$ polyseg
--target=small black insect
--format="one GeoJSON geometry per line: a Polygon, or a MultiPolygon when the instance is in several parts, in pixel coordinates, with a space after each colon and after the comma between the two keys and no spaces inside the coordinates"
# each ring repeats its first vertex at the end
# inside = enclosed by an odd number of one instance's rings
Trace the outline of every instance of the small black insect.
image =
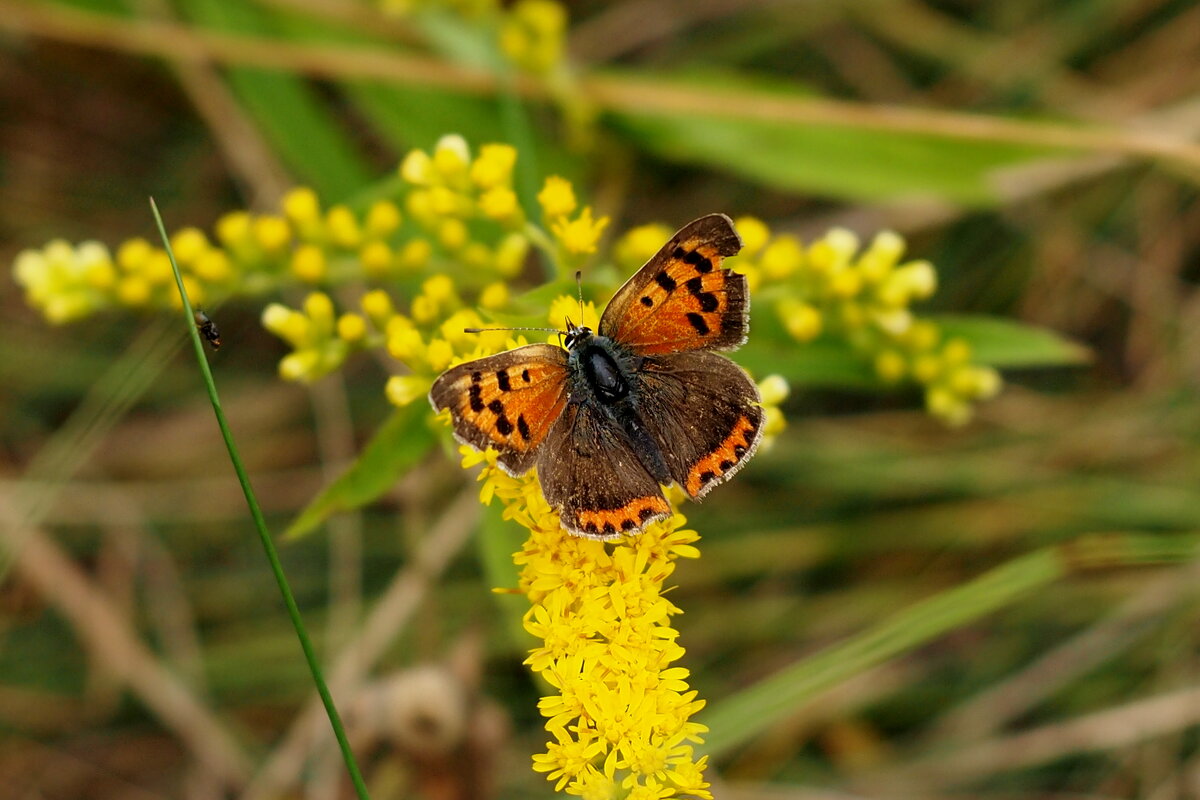
{"type": "Polygon", "coordinates": [[[221,343],[220,333],[218,327],[204,311],[194,311],[194,320],[197,327],[201,334],[206,340],[214,351],[219,350],[221,343]]]}

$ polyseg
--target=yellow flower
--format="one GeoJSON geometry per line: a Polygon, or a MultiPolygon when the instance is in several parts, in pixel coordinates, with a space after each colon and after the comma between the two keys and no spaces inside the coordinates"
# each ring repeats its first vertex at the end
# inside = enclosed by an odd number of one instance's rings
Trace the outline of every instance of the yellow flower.
{"type": "Polygon", "coordinates": [[[598,220],[593,220],[591,207],[585,207],[577,219],[570,221],[565,218],[560,218],[552,224],[552,230],[562,246],[568,253],[577,254],[585,254],[595,252],[598,241],[604,229],[609,223],[609,217],[603,217],[598,220]]]}
{"type": "Polygon", "coordinates": [[[546,218],[553,218],[567,216],[575,210],[577,203],[573,188],[570,182],[558,176],[549,176],[545,181],[542,189],[537,197],[546,218]]]}

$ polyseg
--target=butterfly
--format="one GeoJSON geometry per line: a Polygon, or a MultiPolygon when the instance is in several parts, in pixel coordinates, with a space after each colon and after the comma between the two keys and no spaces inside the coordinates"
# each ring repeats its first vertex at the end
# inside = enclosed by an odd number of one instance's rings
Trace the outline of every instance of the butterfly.
{"type": "Polygon", "coordinates": [[[438,377],[428,395],[435,411],[449,410],[456,439],[479,449],[495,448],[499,466],[516,477],[536,466],[545,500],[559,513],[562,526],[573,535],[606,540],[637,532],[672,513],[661,486],[677,484],[695,501],[735,474],[753,454],[762,435],[763,411],[757,386],[737,364],[713,351],[736,349],[747,339],[749,300],[745,276],[722,267],[722,260],[739,252],[743,243],[728,216],[713,213],[685,225],[618,290],[603,313],[596,331],[567,322],[561,345],[532,344],[454,366],[438,377]]]}

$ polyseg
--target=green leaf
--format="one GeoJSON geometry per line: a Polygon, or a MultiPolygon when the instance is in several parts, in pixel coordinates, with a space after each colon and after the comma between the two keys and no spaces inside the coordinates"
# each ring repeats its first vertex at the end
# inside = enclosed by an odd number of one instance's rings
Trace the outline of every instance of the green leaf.
{"type": "Polygon", "coordinates": [[[435,435],[427,423],[428,409],[424,403],[418,401],[396,410],[366,445],[355,462],[305,508],[284,533],[286,538],[297,538],[310,532],[332,514],[357,508],[373,501],[393,486],[400,476],[418,462],[433,446],[435,435]]]}
{"type": "Polygon", "coordinates": [[[941,326],[945,337],[960,337],[971,343],[974,361],[1000,368],[1077,365],[1089,363],[1092,359],[1091,351],[1084,346],[1068,339],[1053,331],[1006,318],[962,315],[938,315],[930,317],[941,326]]]}
{"type": "MultiPolygon", "coordinates": [[[[775,189],[846,199],[877,201],[909,195],[933,195],[972,207],[989,207],[1001,200],[993,185],[993,174],[997,169],[1041,157],[1062,154],[1061,149],[1003,142],[945,137],[930,134],[811,122],[792,123],[733,118],[729,113],[615,111],[610,118],[626,135],[667,160],[724,170],[775,189]]],[[[786,94],[766,79],[704,75],[699,84],[695,78],[676,84],[689,93],[714,87],[713,108],[719,108],[722,93],[760,94],[765,102],[798,96],[794,86],[786,94]]],[[[669,79],[660,79],[655,88],[662,89],[669,79]]]]}

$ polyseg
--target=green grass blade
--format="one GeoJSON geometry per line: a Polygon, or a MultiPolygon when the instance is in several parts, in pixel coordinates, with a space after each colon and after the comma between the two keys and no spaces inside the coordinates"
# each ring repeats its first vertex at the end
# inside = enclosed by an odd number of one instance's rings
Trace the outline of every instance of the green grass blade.
{"type": "Polygon", "coordinates": [[[274,574],[316,687],[324,705],[359,800],[368,800],[369,796],[336,707],[321,670],[319,663],[262,512],[251,485],[220,403],[212,373],[194,319],[194,314],[162,220],[156,205],[151,198],[151,208],[165,248],[171,263],[181,300],[185,321],[216,418],[233,466],[243,491],[257,531],[274,574]]]}

